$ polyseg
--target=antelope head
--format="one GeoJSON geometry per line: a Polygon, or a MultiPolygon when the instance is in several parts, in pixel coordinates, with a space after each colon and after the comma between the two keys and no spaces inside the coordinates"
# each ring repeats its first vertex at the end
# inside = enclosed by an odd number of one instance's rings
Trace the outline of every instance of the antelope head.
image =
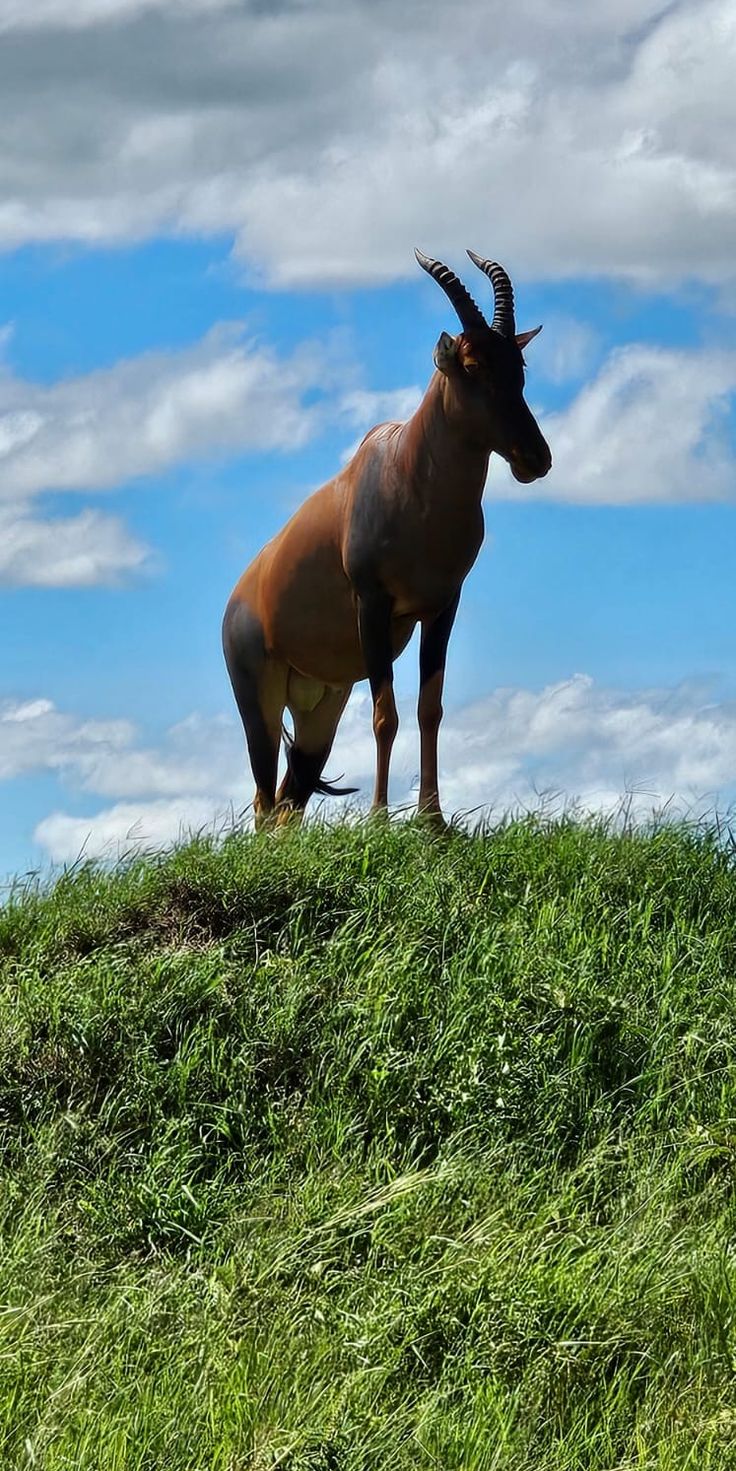
{"type": "Polygon", "coordinates": [[[516,480],[526,484],[546,475],[551,467],[551,452],[524,398],[524,369],[523,350],[542,328],[516,333],[513,290],[509,276],[500,265],[468,251],[471,260],[490,279],[494,293],[494,316],[490,325],[460,279],[445,265],[414,250],[419,263],[445,291],[460,320],[462,332],[454,337],[443,331],[434,350],[434,364],[445,380],[444,396],[447,415],[462,422],[464,433],[474,442],[501,455],[507,461],[516,480]]]}

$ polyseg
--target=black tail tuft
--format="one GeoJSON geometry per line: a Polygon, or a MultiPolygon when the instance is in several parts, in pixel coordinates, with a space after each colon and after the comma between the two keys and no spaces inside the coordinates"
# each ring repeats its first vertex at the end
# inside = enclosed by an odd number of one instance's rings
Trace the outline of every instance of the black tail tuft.
{"type": "Polygon", "coordinates": [[[344,796],[356,793],[360,789],[357,787],[339,787],[327,781],[320,779],[317,783],[314,789],[316,793],[333,796],[344,796]]]}
{"type": "Polygon", "coordinates": [[[313,793],[334,797],[350,795],[358,791],[357,787],[344,788],[322,779],[321,772],[327,753],[308,754],[302,751],[295,743],[293,735],[282,724],[282,731],[287,763],[287,775],[285,786],[282,790],[283,796],[303,807],[313,793]]]}

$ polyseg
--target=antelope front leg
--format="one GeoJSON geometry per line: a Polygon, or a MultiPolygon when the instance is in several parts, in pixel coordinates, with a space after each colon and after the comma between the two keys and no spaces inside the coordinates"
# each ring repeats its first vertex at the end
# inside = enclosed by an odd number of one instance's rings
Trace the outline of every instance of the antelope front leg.
{"type": "Polygon", "coordinates": [[[452,603],[435,618],[422,623],[420,650],[420,687],[418,707],[418,720],[420,731],[420,789],[418,803],[418,812],[435,820],[439,826],[444,826],[440,805],[438,787],[438,734],[443,712],[442,699],[447,647],[457,610],[460,596],[459,590],[452,603]]]}
{"type": "Polygon", "coordinates": [[[388,804],[388,783],[391,752],[398,728],[398,720],[393,687],[393,655],[391,633],[392,600],[383,589],[377,588],[357,598],[359,634],[373,699],[373,727],[376,744],[376,780],[371,812],[385,812],[388,804]]]}

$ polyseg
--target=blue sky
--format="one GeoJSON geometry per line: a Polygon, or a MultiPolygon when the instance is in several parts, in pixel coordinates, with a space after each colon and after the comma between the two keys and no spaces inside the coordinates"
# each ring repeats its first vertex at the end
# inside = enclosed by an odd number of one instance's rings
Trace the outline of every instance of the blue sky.
{"type": "MultiPolygon", "coordinates": [[[[0,198],[0,606],[0,875],[175,837],[251,800],[251,780],[218,644],[222,606],[245,564],[374,421],[408,414],[429,379],[438,332],[455,328],[447,301],[413,262],[414,243],[460,270],[479,301],[486,287],[465,257],[465,246],[501,259],[515,279],[519,327],[545,325],[528,352],[528,398],[552,447],[555,469],[540,486],[523,488],[493,459],[486,494],[487,542],[467,583],[449,657],[441,772],[446,809],[526,804],[550,790],[605,808],[631,790],[643,811],[674,797],[682,806],[727,806],[736,794],[736,599],[733,588],[736,194],[735,21],[726,2],[602,5],[589,17],[564,2],[506,10],[468,0],[447,16],[428,2],[254,5],[234,0],[42,0],[35,9],[0,0],[6,118],[0,198]]],[[[412,645],[396,670],[402,717],[391,792],[396,803],[410,801],[416,769],[416,650],[412,645]]],[[[364,687],[349,705],[330,767],[370,789],[373,744],[364,687]]]]}

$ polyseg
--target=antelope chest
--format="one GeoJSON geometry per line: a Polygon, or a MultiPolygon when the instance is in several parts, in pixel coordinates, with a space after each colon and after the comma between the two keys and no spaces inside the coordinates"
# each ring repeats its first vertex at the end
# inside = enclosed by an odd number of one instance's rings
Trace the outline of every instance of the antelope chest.
{"type": "Polygon", "coordinates": [[[466,485],[461,477],[444,476],[425,467],[419,477],[398,466],[384,452],[384,437],[367,446],[351,498],[342,556],[346,574],[354,589],[379,584],[392,596],[396,616],[427,617],[449,605],[476,559],[483,537],[483,516],[480,502],[483,480],[466,485]]]}
{"type": "Polygon", "coordinates": [[[450,603],[476,560],[483,538],[483,518],[479,505],[471,515],[417,517],[386,545],[384,555],[383,578],[394,599],[396,614],[424,618],[439,612],[450,603]]]}

